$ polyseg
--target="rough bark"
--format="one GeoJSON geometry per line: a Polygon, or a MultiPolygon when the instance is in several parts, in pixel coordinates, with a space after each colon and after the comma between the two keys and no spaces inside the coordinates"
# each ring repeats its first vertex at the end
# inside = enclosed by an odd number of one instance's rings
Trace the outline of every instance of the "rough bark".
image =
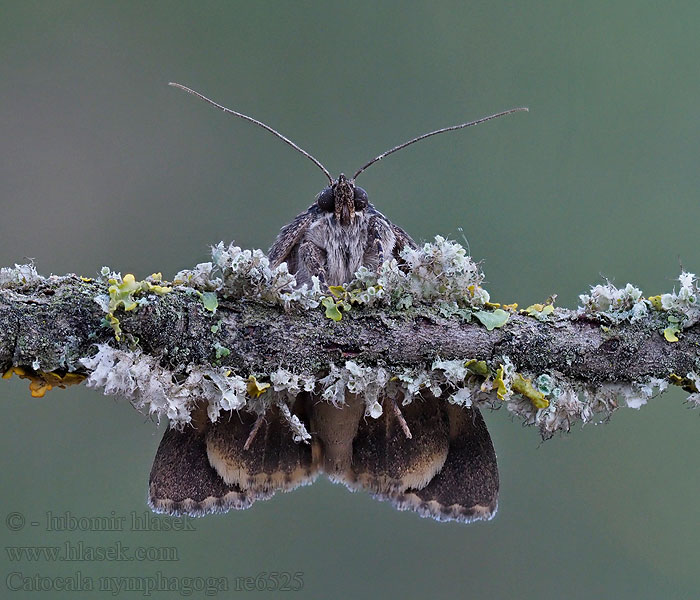
{"type": "MultiPolygon", "coordinates": [[[[228,301],[221,298],[215,314],[205,309],[199,296],[177,288],[164,296],[149,295],[148,303],[131,312],[117,311],[125,337],[121,344],[137,344],[146,353],[160,358],[161,364],[177,372],[191,364],[206,365],[225,364],[241,374],[270,372],[281,366],[297,372],[321,373],[331,364],[352,358],[369,365],[422,367],[438,357],[444,359],[465,358],[497,362],[507,355],[519,371],[534,373],[557,371],[574,383],[586,384],[643,382],[651,378],[667,379],[671,373],[683,375],[700,365],[700,324],[684,330],[678,342],[669,343],[661,333],[668,323],[664,314],[653,312],[634,323],[611,324],[559,308],[544,322],[523,314],[512,314],[505,326],[489,331],[478,321],[466,322],[457,317],[445,318],[429,305],[402,311],[358,307],[346,313],[338,323],[325,318],[323,309],[284,311],[279,307],[243,299],[228,301]],[[231,353],[217,360],[216,347],[226,347],[231,353]]],[[[17,365],[44,371],[63,370],[81,372],[79,359],[92,354],[95,343],[116,343],[113,329],[104,323],[105,314],[93,298],[106,292],[106,284],[69,277],[0,289],[0,372],[17,365]]]]}

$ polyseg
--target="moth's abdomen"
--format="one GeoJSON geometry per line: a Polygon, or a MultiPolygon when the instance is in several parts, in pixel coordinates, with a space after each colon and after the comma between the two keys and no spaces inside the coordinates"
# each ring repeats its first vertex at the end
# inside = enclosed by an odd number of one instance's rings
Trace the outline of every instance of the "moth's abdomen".
{"type": "Polygon", "coordinates": [[[313,438],[312,447],[312,465],[321,469],[332,479],[341,478],[351,468],[353,442],[358,430],[359,424],[364,412],[365,407],[363,398],[352,394],[346,394],[346,401],[344,405],[338,406],[322,400],[315,403],[311,411],[310,424],[313,438]]]}

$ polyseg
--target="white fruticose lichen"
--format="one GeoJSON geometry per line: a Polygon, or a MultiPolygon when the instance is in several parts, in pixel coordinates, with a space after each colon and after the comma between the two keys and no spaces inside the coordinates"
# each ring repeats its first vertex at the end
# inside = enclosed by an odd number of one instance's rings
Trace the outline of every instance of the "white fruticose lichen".
{"type": "Polygon", "coordinates": [[[363,396],[366,408],[365,414],[377,419],[383,411],[380,401],[380,395],[390,380],[389,372],[382,367],[363,367],[354,361],[350,360],[342,367],[331,364],[329,374],[318,382],[323,386],[322,394],[323,399],[337,406],[342,406],[345,402],[345,392],[363,396]]]}
{"type": "MultiPolygon", "coordinates": [[[[579,295],[582,305],[576,313],[580,315],[586,314],[602,316],[612,323],[619,323],[626,320],[634,322],[647,316],[651,308],[672,313],[668,318],[674,333],[698,323],[700,319],[700,290],[696,276],[692,273],[683,271],[678,278],[680,285],[680,290],[644,298],[640,290],[631,284],[619,289],[609,282],[592,287],[590,293],[579,295]]],[[[668,341],[678,341],[668,337],[668,341]]]]}
{"type": "Polygon", "coordinates": [[[292,431],[293,440],[298,443],[301,442],[308,442],[311,440],[311,436],[308,432],[305,426],[296,415],[291,414],[289,407],[286,403],[278,403],[282,415],[292,431]]]}
{"type": "Polygon", "coordinates": [[[190,390],[175,382],[171,372],[161,367],[155,358],[138,351],[126,351],[113,348],[106,344],[100,344],[94,357],[81,359],[81,364],[90,371],[87,381],[88,387],[102,387],[105,394],[122,396],[130,400],[137,409],[146,409],[148,414],[156,417],[167,416],[171,421],[183,423],[190,421],[190,414],[195,397],[190,390]]]}
{"type": "Polygon", "coordinates": [[[660,295],[660,301],[662,309],[667,311],[674,310],[683,314],[685,318],[682,324],[684,328],[688,327],[696,323],[700,320],[700,291],[696,277],[693,273],[683,271],[678,279],[681,285],[677,294],[675,291],[660,295]]]}
{"type": "MultiPolygon", "coordinates": [[[[478,266],[460,244],[436,235],[435,241],[416,248],[404,248],[401,253],[402,266],[393,258],[384,262],[376,271],[361,266],[352,281],[339,288],[347,292],[350,303],[366,305],[392,305],[398,308],[406,308],[417,303],[439,301],[459,311],[464,307],[481,307],[489,301],[489,293],[480,286],[483,276],[478,266]]],[[[316,308],[328,292],[321,289],[319,279],[313,276],[311,285],[298,286],[294,275],[289,272],[285,262],[273,268],[262,250],[245,250],[233,244],[227,246],[221,242],[212,248],[212,262],[197,264],[194,269],[181,271],[174,276],[173,285],[220,293],[229,298],[246,297],[280,305],[287,309],[294,305],[303,308],[316,308]]]]}
{"type": "Polygon", "coordinates": [[[312,286],[303,285],[297,288],[295,276],[288,272],[286,262],[271,268],[268,258],[262,250],[243,250],[232,243],[227,247],[221,242],[212,248],[213,267],[211,271],[219,276],[214,280],[218,284],[214,289],[227,297],[251,297],[275,304],[280,304],[287,308],[293,303],[303,308],[316,308],[322,295],[318,278],[312,278],[312,286]]]}
{"type": "Polygon", "coordinates": [[[208,403],[208,416],[213,422],[217,419],[221,410],[238,410],[245,407],[247,400],[247,381],[224,368],[211,368],[191,367],[185,379],[179,381],[171,371],[161,366],[157,359],[138,350],[131,351],[116,349],[106,344],[99,344],[96,355],[81,360],[82,365],[90,371],[87,381],[87,386],[103,388],[106,395],[120,395],[129,400],[137,409],[145,411],[158,420],[164,415],[175,424],[183,424],[191,421],[191,413],[198,399],[206,399],[208,403]]]}
{"type": "Polygon", "coordinates": [[[24,285],[29,283],[33,283],[46,279],[38,274],[34,265],[31,263],[21,265],[15,264],[14,268],[8,267],[4,267],[0,268],[0,287],[6,287],[24,285]]]}
{"type": "Polygon", "coordinates": [[[244,378],[223,367],[213,368],[196,366],[188,368],[186,377],[176,377],[173,372],[161,366],[157,359],[138,350],[129,351],[114,348],[106,344],[99,344],[95,355],[81,360],[81,365],[90,371],[87,381],[89,387],[103,388],[105,395],[117,395],[128,399],[134,407],[145,412],[157,420],[166,416],[174,427],[179,427],[191,421],[191,413],[195,409],[197,401],[206,400],[208,417],[214,423],[223,411],[247,410],[257,413],[262,413],[273,404],[277,405],[286,419],[297,441],[309,440],[310,436],[301,422],[290,411],[288,405],[302,390],[311,392],[315,383],[314,377],[306,375],[299,375],[280,369],[270,376],[274,383],[271,392],[256,397],[250,395],[250,378],[244,378]]]}
{"type": "Polygon", "coordinates": [[[436,235],[434,242],[428,242],[417,248],[404,247],[400,255],[404,264],[400,267],[395,259],[385,261],[376,272],[362,266],[355,275],[355,279],[346,286],[349,291],[358,290],[357,294],[352,295],[353,300],[367,305],[382,304],[390,304],[402,309],[420,302],[442,302],[446,308],[453,307],[455,313],[465,306],[480,307],[489,301],[489,293],[480,287],[483,277],[479,267],[460,244],[436,235]]]}
{"type": "Polygon", "coordinates": [[[515,395],[510,398],[507,405],[508,410],[522,417],[526,425],[537,425],[543,437],[549,437],[558,431],[568,431],[575,422],[587,423],[607,420],[620,405],[621,398],[628,407],[639,409],[651,398],[662,393],[668,386],[668,381],[651,377],[646,383],[631,383],[627,384],[607,383],[595,386],[573,385],[560,375],[555,379],[548,375],[547,385],[550,392],[548,396],[549,406],[536,410],[531,403],[521,396],[515,395]],[[556,387],[551,387],[552,382],[556,382],[556,387]]]}
{"type": "Polygon", "coordinates": [[[228,298],[237,298],[246,297],[280,305],[287,309],[293,304],[305,308],[314,308],[318,306],[322,295],[318,278],[312,278],[312,286],[297,286],[295,276],[289,273],[285,262],[273,268],[263,250],[244,250],[232,243],[227,246],[220,242],[211,248],[213,262],[199,263],[194,269],[177,272],[173,280],[173,285],[207,291],[214,291],[228,298]]]}
{"type": "Polygon", "coordinates": [[[641,290],[629,283],[623,288],[618,288],[609,282],[604,285],[596,285],[591,288],[590,294],[583,294],[579,296],[581,302],[584,306],[579,308],[579,313],[592,313],[605,315],[611,322],[617,323],[627,320],[634,322],[642,318],[648,313],[649,303],[644,297],[641,290]]]}
{"type": "Polygon", "coordinates": [[[301,391],[309,392],[313,391],[315,383],[315,378],[309,375],[297,374],[283,368],[279,368],[274,372],[270,374],[270,379],[272,386],[272,392],[280,395],[281,399],[289,401],[293,401],[301,391]]]}
{"type": "MultiPolygon", "coordinates": [[[[383,400],[388,397],[396,399],[403,397],[403,405],[408,404],[418,395],[425,392],[462,406],[505,407],[529,425],[537,425],[543,437],[549,437],[558,431],[568,431],[575,422],[587,423],[608,418],[621,404],[638,409],[654,396],[666,390],[668,381],[651,377],[647,382],[623,384],[609,383],[592,386],[571,383],[561,373],[551,372],[532,377],[536,390],[547,398],[548,406],[539,409],[533,399],[515,392],[512,385],[515,380],[529,375],[517,372],[514,364],[505,356],[499,360],[498,368],[485,377],[467,368],[473,361],[436,359],[428,368],[402,369],[394,373],[384,366],[364,366],[351,359],[340,366],[332,364],[327,374],[318,380],[312,374],[297,374],[281,367],[268,375],[244,376],[233,373],[225,367],[191,367],[180,377],[160,365],[157,359],[138,350],[126,351],[101,343],[95,356],[80,361],[90,373],[87,380],[88,386],[104,388],[104,393],[126,397],[137,408],[157,419],[167,417],[176,428],[188,423],[198,401],[206,400],[208,417],[214,423],[222,412],[245,410],[260,415],[273,405],[278,407],[289,426],[295,441],[304,442],[310,440],[310,433],[289,408],[299,393],[309,392],[340,407],[344,405],[347,393],[359,395],[365,400],[365,416],[378,419],[383,413],[383,400]],[[251,379],[257,384],[251,388],[251,379]],[[260,382],[269,379],[270,384],[260,382]]],[[[691,371],[686,378],[699,390],[700,376],[691,371]]],[[[692,393],[688,399],[692,406],[700,406],[700,393],[692,393]]]]}
{"type": "Polygon", "coordinates": [[[465,380],[469,372],[464,360],[452,360],[446,361],[439,359],[432,362],[432,371],[442,371],[446,382],[452,385],[458,385],[465,380]]]}
{"type": "Polygon", "coordinates": [[[417,368],[413,369],[404,369],[395,375],[395,380],[398,381],[404,394],[403,404],[408,404],[414,396],[422,390],[427,390],[432,394],[436,396],[440,396],[442,392],[439,381],[432,380],[430,376],[431,372],[424,369],[417,368]]]}

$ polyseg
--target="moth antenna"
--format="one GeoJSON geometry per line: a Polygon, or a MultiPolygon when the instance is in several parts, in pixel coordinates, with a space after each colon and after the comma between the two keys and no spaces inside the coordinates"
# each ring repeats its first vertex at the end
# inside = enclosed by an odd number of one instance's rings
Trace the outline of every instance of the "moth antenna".
{"type": "Polygon", "coordinates": [[[185,91],[201,99],[226,113],[239,117],[256,125],[268,131],[280,139],[306,157],[322,170],[332,185],[333,179],[328,170],[314,157],[285,136],[280,133],[271,127],[260,121],[251,117],[228,108],[210,99],[198,92],[179,83],[170,82],[168,85],[185,91]]]}
{"type": "Polygon", "coordinates": [[[365,170],[374,163],[379,161],[389,155],[414,143],[435,135],[479,124],[490,120],[517,112],[523,111],[527,112],[530,110],[526,107],[517,107],[469,122],[440,129],[421,135],[399,145],[375,157],[363,166],[353,175],[352,180],[354,180],[365,170]]]}

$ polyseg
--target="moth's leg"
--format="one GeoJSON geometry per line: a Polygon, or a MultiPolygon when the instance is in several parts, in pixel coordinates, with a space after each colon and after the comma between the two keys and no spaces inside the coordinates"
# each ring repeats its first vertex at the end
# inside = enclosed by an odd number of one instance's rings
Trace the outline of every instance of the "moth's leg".
{"type": "Polygon", "coordinates": [[[266,412],[264,412],[258,416],[247,438],[243,448],[246,452],[250,447],[254,441],[257,434],[265,420],[265,416],[266,412]]]}
{"type": "Polygon", "coordinates": [[[314,243],[308,240],[301,243],[298,250],[299,271],[304,270],[308,275],[309,279],[313,276],[317,276],[322,286],[327,287],[326,258],[325,251],[314,243]]]}
{"type": "Polygon", "coordinates": [[[266,415],[271,412],[275,412],[279,411],[281,418],[295,434],[299,435],[304,442],[308,443],[309,435],[303,423],[304,416],[300,408],[306,403],[299,395],[292,406],[294,413],[287,404],[283,402],[278,403],[276,407],[267,409],[260,413],[252,427],[243,447],[244,452],[249,450],[260,430],[266,422],[266,415]]]}
{"type": "Polygon", "coordinates": [[[404,434],[407,439],[412,439],[412,435],[409,427],[406,421],[396,400],[393,396],[389,396],[384,400],[389,402],[393,413],[397,420],[404,434]]]}

